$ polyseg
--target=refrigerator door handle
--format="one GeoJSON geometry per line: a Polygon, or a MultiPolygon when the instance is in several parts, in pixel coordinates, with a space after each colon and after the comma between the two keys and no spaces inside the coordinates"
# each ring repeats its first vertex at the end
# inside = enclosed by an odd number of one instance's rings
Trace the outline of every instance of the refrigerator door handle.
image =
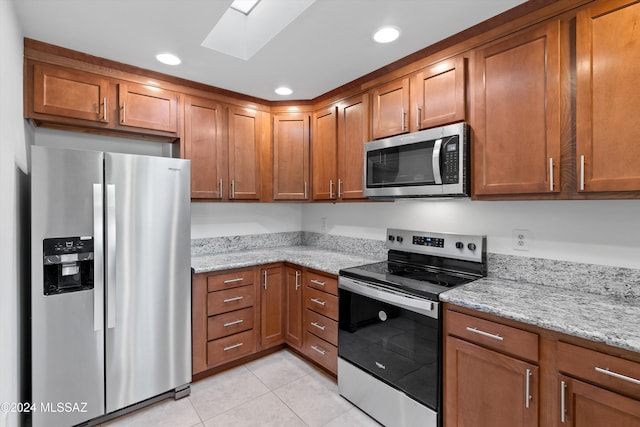
{"type": "Polygon", "coordinates": [[[107,257],[107,290],[106,294],[107,300],[107,328],[114,328],[116,325],[116,265],[116,212],[115,185],[111,184],[106,184],[106,191],[107,243],[106,245],[107,257]]]}
{"type": "Polygon", "coordinates": [[[101,331],[104,327],[104,252],[103,241],[104,225],[103,192],[101,184],[93,184],[93,208],[94,250],[94,296],[93,300],[94,306],[94,331],[101,331]]]}

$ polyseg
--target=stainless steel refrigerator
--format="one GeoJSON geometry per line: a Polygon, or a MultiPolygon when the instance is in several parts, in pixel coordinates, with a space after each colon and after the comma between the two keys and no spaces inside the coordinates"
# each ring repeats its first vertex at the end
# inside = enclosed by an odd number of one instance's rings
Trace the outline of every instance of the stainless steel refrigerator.
{"type": "Polygon", "coordinates": [[[190,193],[190,164],[188,160],[32,146],[31,205],[32,284],[31,289],[32,423],[34,427],[72,426],[161,395],[173,392],[179,396],[188,394],[191,375],[190,193]]]}

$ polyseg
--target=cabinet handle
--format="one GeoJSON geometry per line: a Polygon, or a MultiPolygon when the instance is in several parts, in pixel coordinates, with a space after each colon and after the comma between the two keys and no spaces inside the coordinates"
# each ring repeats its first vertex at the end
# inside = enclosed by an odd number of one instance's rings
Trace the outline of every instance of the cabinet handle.
{"type": "Polygon", "coordinates": [[[532,397],[530,393],[530,378],[532,375],[530,369],[526,369],[525,391],[525,406],[528,410],[530,406],[530,401],[532,397]]]}
{"type": "Polygon", "coordinates": [[[263,272],[263,284],[265,291],[267,288],[267,272],[265,269],[263,272]]]}
{"type": "Polygon", "coordinates": [[[227,303],[241,300],[245,297],[241,296],[237,296],[239,297],[234,297],[226,299],[223,300],[223,303],[227,303]]]}
{"type": "Polygon", "coordinates": [[[386,370],[386,365],[385,365],[381,363],[376,361],[375,363],[377,367],[381,369],[386,370]]]}
{"type": "Polygon", "coordinates": [[[307,181],[304,181],[304,199],[307,199],[308,195],[307,197],[307,181]]]}
{"type": "Polygon", "coordinates": [[[585,181],[584,177],[585,167],[585,156],[581,154],[580,159],[580,190],[584,192],[585,186],[585,181]]]}
{"type": "Polygon", "coordinates": [[[565,381],[561,381],[561,388],[560,392],[561,404],[561,422],[565,424],[566,418],[566,385],[565,381]]]}
{"type": "Polygon", "coordinates": [[[221,177],[219,180],[219,195],[221,199],[223,196],[223,180],[221,177]]]}
{"type": "Polygon", "coordinates": [[[107,119],[107,99],[108,98],[104,97],[103,104],[103,119],[106,123],[107,119]]]}
{"type": "Polygon", "coordinates": [[[333,180],[330,180],[330,199],[333,199],[334,198],[333,187],[333,180]]]}
{"type": "Polygon", "coordinates": [[[127,101],[123,100],[122,109],[122,118],[121,123],[123,123],[124,124],[126,120],[126,102],[127,101]]]}
{"type": "Polygon", "coordinates": [[[417,109],[417,119],[416,121],[417,129],[420,129],[421,122],[420,124],[421,116],[421,109],[419,104],[416,105],[417,109]]]}
{"type": "Polygon", "coordinates": [[[223,281],[224,284],[228,284],[242,281],[245,279],[242,277],[238,277],[240,278],[228,279],[223,281]]]}
{"type": "Polygon", "coordinates": [[[326,327],[326,326],[321,325],[316,322],[311,322],[311,325],[323,331],[325,331],[326,327]]]}
{"type": "Polygon", "coordinates": [[[549,173],[550,191],[553,192],[554,190],[554,182],[553,163],[553,158],[549,158],[549,173]]]}
{"type": "Polygon", "coordinates": [[[298,290],[300,286],[300,275],[301,275],[300,271],[296,271],[295,274],[295,289],[298,290]]]}
{"type": "Polygon", "coordinates": [[[493,334],[476,329],[478,328],[466,327],[466,331],[467,330],[474,333],[487,337],[501,341],[505,339],[504,338],[497,334],[493,334]]]}
{"type": "Polygon", "coordinates": [[[403,107],[402,109],[402,115],[401,119],[402,123],[401,130],[404,132],[406,129],[406,113],[403,107]]]}
{"type": "Polygon", "coordinates": [[[322,281],[318,281],[318,280],[313,279],[311,280],[310,281],[310,282],[319,286],[320,286],[324,287],[326,283],[327,282],[322,281]]]}
{"type": "Polygon", "coordinates": [[[227,327],[239,324],[244,322],[244,320],[242,319],[238,319],[238,320],[230,322],[224,323],[223,326],[226,327],[227,327]]]}
{"type": "Polygon", "coordinates": [[[338,199],[341,198],[342,195],[341,190],[341,186],[342,184],[341,179],[338,179],[338,192],[337,197],[338,199]]]}
{"type": "Polygon", "coordinates": [[[323,356],[327,353],[326,352],[325,350],[318,347],[314,345],[312,345],[311,348],[323,356]]]}
{"type": "Polygon", "coordinates": [[[595,370],[600,373],[619,379],[638,385],[640,385],[640,380],[621,374],[614,372],[609,370],[609,368],[604,368],[595,367],[595,370]]]}
{"type": "Polygon", "coordinates": [[[327,302],[319,300],[315,298],[312,298],[311,301],[322,306],[325,306],[327,302]]]}
{"type": "Polygon", "coordinates": [[[231,199],[235,199],[235,181],[236,180],[232,179],[231,184],[231,199]]]}
{"type": "Polygon", "coordinates": [[[245,344],[243,343],[239,343],[229,346],[223,348],[223,351],[228,351],[241,346],[245,344]]]}

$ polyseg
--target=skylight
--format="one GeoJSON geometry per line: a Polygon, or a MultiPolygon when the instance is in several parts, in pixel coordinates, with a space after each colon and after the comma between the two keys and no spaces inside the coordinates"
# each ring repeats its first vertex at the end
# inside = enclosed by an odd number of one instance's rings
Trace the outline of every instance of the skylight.
{"type": "Polygon", "coordinates": [[[255,7],[261,0],[234,0],[230,7],[230,8],[242,13],[248,16],[255,7]]]}

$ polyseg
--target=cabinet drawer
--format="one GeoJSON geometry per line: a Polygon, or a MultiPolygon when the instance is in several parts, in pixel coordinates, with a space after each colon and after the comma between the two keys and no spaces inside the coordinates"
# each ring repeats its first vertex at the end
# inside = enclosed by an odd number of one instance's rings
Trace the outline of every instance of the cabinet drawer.
{"type": "Polygon", "coordinates": [[[254,269],[247,269],[245,270],[239,270],[232,272],[216,275],[209,276],[207,279],[207,284],[208,292],[210,292],[244,286],[254,283],[254,269]]]}
{"type": "Polygon", "coordinates": [[[207,332],[208,340],[212,340],[251,329],[254,327],[254,307],[249,307],[244,309],[234,311],[214,316],[209,317],[208,320],[207,332]]]}
{"type": "Polygon", "coordinates": [[[304,347],[304,352],[307,356],[333,373],[337,373],[337,347],[315,336],[307,331],[305,334],[304,347]]]}
{"type": "Polygon", "coordinates": [[[640,398],[640,363],[624,359],[614,356],[558,341],[557,350],[557,360],[558,370],[568,375],[582,379],[621,392],[640,398]]]}
{"type": "Polygon", "coordinates": [[[462,338],[468,341],[476,343],[532,361],[538,361],[539,357],[538,344],[538,335],[525,331],[490,321],[474,317],[451,311],[448,311],[446,320],[448,333],[462,338]]]}
{"type": "Polygon", "coordinates": [[[338,345],[338,326],[337,322],[310,310],[305,310],[305,329],[311,333],[334,345],[338,345]]]}
{"type": "Polygon", "coordinates": [[[256,352],[256,343],[254,330],[250,330],[208,342],[207,347],[207,362],[210,367],[219,365],[256,352]]]}
{"type": "Polygon", "coordinates": [[[247,286],[208,293],[207,298],[207,310],[209,316],[227,312],[239,309],[253,306],[255,299],[255,285],[249,285],[247,286]]]}
{"type": "Polygon", "coordinates": [[[311,272],[305,272],[305,282],[306,286],[328,292],[334,295],[338,296],[338,286],[336,278],[329,277],[311,272]]]}
{"type": "Polygon", "coordinates": [[[312,288],[307,287],[304,294],[305,300],[305,308],[321,314],[334,320],[338,320],[338,297],[312,288]]]}

